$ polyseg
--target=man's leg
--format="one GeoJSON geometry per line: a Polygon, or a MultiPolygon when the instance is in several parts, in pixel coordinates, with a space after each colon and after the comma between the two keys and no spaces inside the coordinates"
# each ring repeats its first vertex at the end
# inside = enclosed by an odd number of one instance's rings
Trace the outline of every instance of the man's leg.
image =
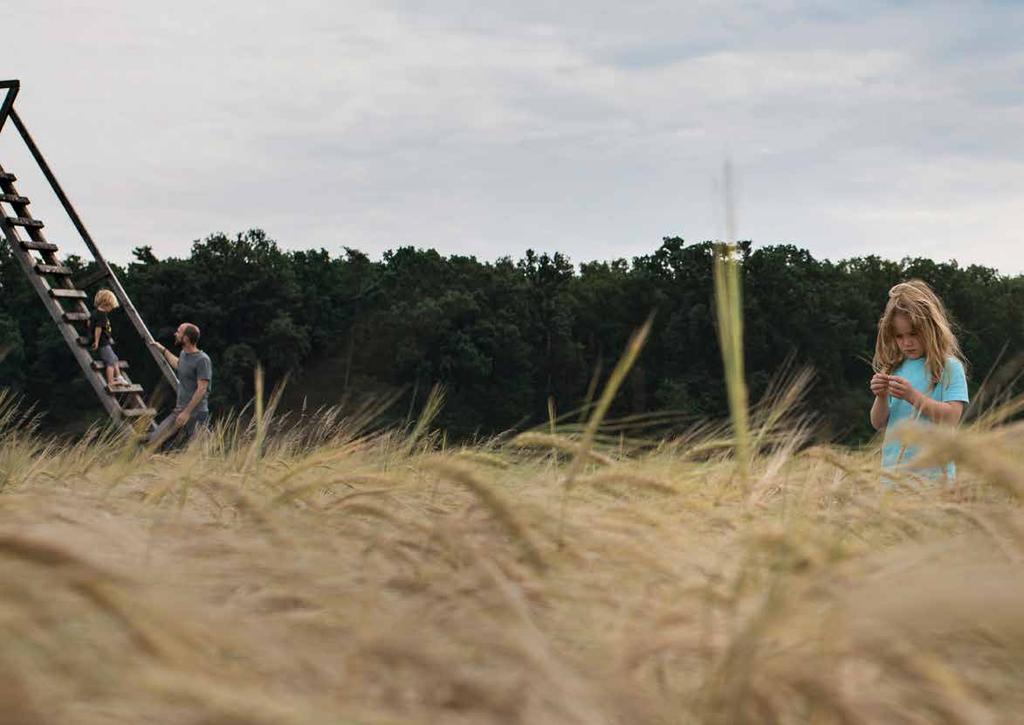
{"type": "Polygon", "coordinates": [[[157,427],[150,435],[147,442],[155,450],[160,449],[177,433],[177,429],[175,421],[179,411],[173,410],[165,419],[159,423],[157,427]]]}
{"type": "Polygon", "coordinates": [[[191,440],[196,434],[200,434],[208,429],[209,414],[208,410],[203,412],[194,412],[186,424],[182,429],[182,438],[186,441],[191,440]]]}

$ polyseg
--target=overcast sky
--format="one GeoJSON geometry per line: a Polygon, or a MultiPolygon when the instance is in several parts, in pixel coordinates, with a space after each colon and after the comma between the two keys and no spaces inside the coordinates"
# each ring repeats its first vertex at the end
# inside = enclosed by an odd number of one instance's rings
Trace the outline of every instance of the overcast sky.
{"type": "MultiPolygon", "coordinates": [[[[1024,2],[664,2],[435,0],[431,2],[206,1],[36,0],[3,4],[0,75],[23,81],[17,107],[107,256],[125,262],[132,247],[150,243],[159,257],[186,254],[193,239],[260,226],[287,248],[354,246],[374,255],[404,243],[489,259],[526,250],[565,251],[575,261],[647,254],[672,234],[694,241],[725,236],[719,179],[724,158],[732,158],[736,176],[737,235],[756,244],[793,243],[824,257],[920,255],[1024,273],[1024,40],[1024,2]]],[[[0,136],[0,162],[23,178],[22,193],[44,196],[8,126],[0,136]]],[[[66,226],[49,223],[51,240],[67,240],[66,226]]],[[[53,205],[39,202],[34,212],[53,220],[53,205]]]]}

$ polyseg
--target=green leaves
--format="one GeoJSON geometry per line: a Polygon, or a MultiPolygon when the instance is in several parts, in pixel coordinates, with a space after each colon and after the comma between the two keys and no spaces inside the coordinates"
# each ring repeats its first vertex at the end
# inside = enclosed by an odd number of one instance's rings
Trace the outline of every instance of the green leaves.
{"type": "MultiPolygon", "coordinates": [[[[559,412],[575,411],[585,400],[599,362],[615,360],[651,311],[658,311],[647,337],[642,367],[633,370],[609,408],[609,418],[671,408],[678,416],[724,418],[730,411],[721,358],[740,359],[716,324],[742,311],[743,365],[750,399],[757,400],[788,356],[818,372],[807,406],[822,413],[826,429],[847,441],[863,440],[871,434],[866,414],[868,370],[861,361],[873,348],[876,323],[890,285],[912,273],[927,277],[961,325],[961,339],[978,381],[990,371],[1006,343],[1008,359],[1024,346],[1024,277],[1006,278],[989,269],[919,260],[887,261],[872,256],[831,263],[792,245],[754,247],[746,241],[736,245],[735,287],[724,287],[729,312],[716,311],[713,245],[667,237],[656,251],[632,258],[575,264],[564,255],[526,251],[520,258],[504,257],[493,262],[404,246],[375,259],[348,247],[286,251],[260,229],[233,235],[215,234],[196,242],[186,258],[160,257],[150,247],[138,246],[121,279],[155,336],[167,345],[180,321],[196,322],[204,332],[200,345],[215,360],[214,408],[222,412],[244,405],[252,396],[253,369],[261,363],[270,388],[290,374],[281,409],[406,392],[394,415],[401,417],[416,389],[420,398],[438,382],[446,389],[446,403],[436,422],[456,439],[545,422],[550,398],[559,412]]],[[[12,345],[0,369],[0,387],[12,388],[49,413],[48,424],[55,427],[101,412],[42,306],[4,245],[0,245],[0,342],[12,345]]],[[[119,353],[133,364],[131,375],[149,388],[159,378],[147,355],[115,314],[119,353]]],[[[606,384],[607,366],[595,389],[606,384]]]]}

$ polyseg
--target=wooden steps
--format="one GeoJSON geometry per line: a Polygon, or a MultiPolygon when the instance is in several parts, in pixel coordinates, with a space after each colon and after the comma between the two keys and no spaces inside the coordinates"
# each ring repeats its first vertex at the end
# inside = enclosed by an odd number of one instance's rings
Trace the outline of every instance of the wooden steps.
{"type": "Polygon", "coordinates": [[[129,384],[115,384],[113,387],[107,386],[107,392],[112,395],[127,394],[140,394],[144,391],[142,385],[127,383],[129,384]]]}
{"type": "Polygon", "coordinates": [[[30,250],[35,251],[48,252],[52,253],[58,251],[58,246],[55,244],[33,240],[19,240],[20,246],[26,251],[30,250]]]}
{"type": "Polygon", "coordinates": [[[128,418],[154,417],[157,413],[155,409],[146,407],[148,408],[138,408],[126,409],[122,411],[122,415],[128,418]]]}
{"type": "Polygon", "coordinates": [[[34,219],[30,217],[8,217],[7,222],[12,225],[17,226],[34,229],[40,229],[44,227],[44,223],[42,221],[34,219]]]}
{"type": "MultiPolygon", "coordinates": [[[[103,371],[106,367],[102,360],[93,360],[91,366],[93,370],[99,371],[103,371]]],[[[128,368],[130,366],[128,361],[124,360],[119,360],[118,365],[119,369],[123,370],[128,368]]]]}
{"type": "Polygon", "coordinates": [[[50,288],[48,291],[49,295],[54,298],[69,299],[87,299],[87,294],[83,291],[77,289],[59,288],[50,288]]]}
{"type": "Polygon", "coordinates": [[[38,274],[54,276],[58,276],[69,277],[73,274],[73,270],[66,266],[37,263],[35,269],[38,274]]]}
{"type": "MultiPolygon", "coordinates": [[[[89,333],[90,307],[86,305],[89,295],[82,288],[109,279],[124,294],[109,268],[92,245],[97,261],[96,268],[79,280],[72,280],[75,270],[58,260],[59,247],[42,236],[43,222],[32,217],[28,210],[29,198],[20,194],[14,187],[16,176],[0,168],[0,202],[16,207],[13,216],[0,206],[0,231],[44,304],[101,402],[112,417],[120,421],[152,419],[158,412],[145,403],[143,386],[129,380],[124,371],[130,367],[127,361],[118,361],[118,371],[126,383],[107,387],[104,363],[95,357],[89,333]],[[19,232],[26,233],[29,238],[23,238],[19,232]]],[[[145,341],[152,338],[132,307],[133,321],[145,341]]],[[[155,425],[151,420],[148,427],[152,430],[155,425]]]]}

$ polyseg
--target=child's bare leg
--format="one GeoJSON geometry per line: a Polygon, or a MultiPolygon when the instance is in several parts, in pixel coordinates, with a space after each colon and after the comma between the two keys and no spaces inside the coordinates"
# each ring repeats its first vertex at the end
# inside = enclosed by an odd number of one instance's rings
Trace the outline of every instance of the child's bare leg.
{"type": "Polygon", "coordinates": [[[114,366],[108,365],[105,368],[105,372],[108,386],[112,387],[115,383],[114,382],[115,373],[116,371],[114,366]]]}

